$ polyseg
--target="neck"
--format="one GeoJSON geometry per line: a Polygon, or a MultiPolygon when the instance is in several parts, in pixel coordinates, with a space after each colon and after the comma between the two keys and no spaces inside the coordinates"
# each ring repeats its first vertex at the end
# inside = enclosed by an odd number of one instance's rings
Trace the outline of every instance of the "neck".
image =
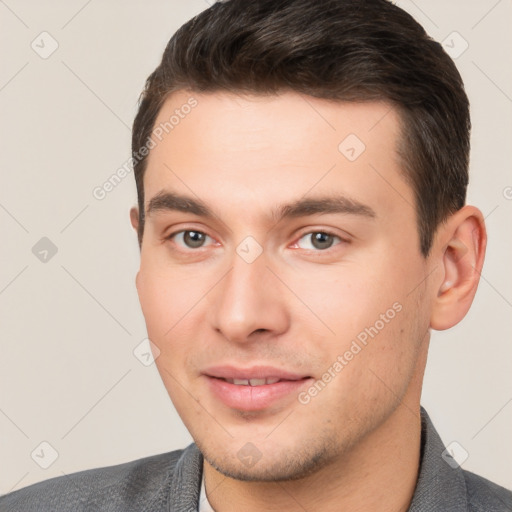
{"type": "Polygon", "coordinates": [[[412,499],[417,479],[420,459],[421,421],[419,410],[419,399],[410,401],[406,398],[384,422],[341,458],[336,460],[330,465],[305,478],[281,482],[245,482],[226,477],[204,460],[205,487],[209,502],[217,512],[246,511],[321,510],[326,512],[344,510],[372,512],[406,511],[412,499]]]}

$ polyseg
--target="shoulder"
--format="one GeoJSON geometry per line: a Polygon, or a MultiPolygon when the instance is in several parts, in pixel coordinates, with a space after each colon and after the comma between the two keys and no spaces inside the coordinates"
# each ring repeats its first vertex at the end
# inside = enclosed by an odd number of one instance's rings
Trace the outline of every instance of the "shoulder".
{"type": "Polygon", "coordinates": [[[470,471],[464,470],[463,473],[466,485],[469,511],[474,512],[491,512],[512,511],[512,491],[505,488],[470,471]]]}
{"type": "Polygon", "coordinates": [[[156,511],[168,497],[170,484],[176,464],[186,449],[182,449],[139,459],[125,463],[106,467],[91,469],[57,477],[34,484],[0,497],[0,511],[5,512],[33,512],[57,512],[71,510],[89,511],[98,510],[126,511],[147,509],[156,511]]]}

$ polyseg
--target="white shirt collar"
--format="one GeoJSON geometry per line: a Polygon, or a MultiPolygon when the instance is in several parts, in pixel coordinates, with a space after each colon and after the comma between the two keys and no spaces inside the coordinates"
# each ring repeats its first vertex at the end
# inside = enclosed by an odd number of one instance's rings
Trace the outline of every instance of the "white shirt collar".
{"type": "Polygon", "coordinates": [[[202,481],[200,494],[199,501],[199,507],[198,512],[215,512],[208,500],[206,494],[205,490],[204,475],[204,468],[203,470],[202,481]]]}

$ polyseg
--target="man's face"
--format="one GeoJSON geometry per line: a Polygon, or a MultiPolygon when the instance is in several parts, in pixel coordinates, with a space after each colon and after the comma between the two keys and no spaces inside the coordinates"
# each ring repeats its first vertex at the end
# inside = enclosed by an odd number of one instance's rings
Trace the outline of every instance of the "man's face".
{"type": "Polygon", "coordinates": [[[157,367],[174,405],[208,463],[229,476],[242,479],[276,480],[303,476],[346,455],[399,409],[401,401],[418,401],[428,336],[431,291],[426,281],[430,264],[420,255],[413,192],[401,174],[396,149],[400,119],[386,103],[335,103],[287,92],[275,97],[242,97],[228,93],[203,94],[179,91],[166,100],[154,127],[164,123],[193,96],[198,106],[179,110],[184,114],[151,150],[144,180],[146,217],[137,286],[150,340],[158,347],[157,367]],[[191,201],[172,202],[162,194],[175,194],[205,205],[212,213],[190,209],[191,201]],[[293,208],[306,200],[310,208],[293,208]],[[314,200],[333,199],[329,204],[314,200]]]}

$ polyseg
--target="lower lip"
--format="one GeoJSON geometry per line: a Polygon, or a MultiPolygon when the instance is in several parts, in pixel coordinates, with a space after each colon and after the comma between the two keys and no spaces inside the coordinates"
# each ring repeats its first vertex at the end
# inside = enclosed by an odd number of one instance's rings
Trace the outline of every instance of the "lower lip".
{"type": "Polygon", "coordinates": [[[290,380],[285,380],[272,384],[267,384],[259,386],[241,385],[236,385],[215,377],[205,376],[208,380],[210,388],[216,397],[220,399],[225,405],[231,408],[244,411],[252,411],[263,410],[276,402],[292,395],[296,396],[299,392],[312,378],[306,378],[292,381],[290,380]]]}

